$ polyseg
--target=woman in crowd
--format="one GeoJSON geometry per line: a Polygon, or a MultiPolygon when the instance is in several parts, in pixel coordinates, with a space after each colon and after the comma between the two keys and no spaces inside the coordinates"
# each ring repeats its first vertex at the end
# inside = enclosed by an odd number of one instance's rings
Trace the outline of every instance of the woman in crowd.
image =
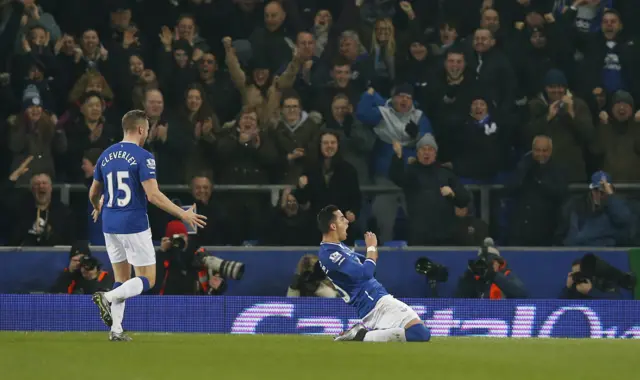
{"type": "Polygon", "coordinates": [[[98,148],[105,149],[113,143],[120,136],[121,132],[105,121],[104,114],[106,104],[100,93],[94,92],[90,92],[85,94],[81,100],[80,113],[75,119],[69,121],[64,128],[66,132],[69,143],[66,164],[67,176],[66,180],[70,182],[79,183],[83,181],[84,177],[80,167],[84,152],[92,148],[98,148]]]}
{"type": "Polygon", "coordinates": [[[219,131],[219,122],[206,96],[202,87],[198,84],[191,84],[185,94],[184,104],[180,116],[180,123],[182,128],[191,136],[189,148],[185,163],[185,172],[186,176],[185,180],[188,182],[195,173],[206,172],[211,171],[214,163],[216,132],[219,131]]]}

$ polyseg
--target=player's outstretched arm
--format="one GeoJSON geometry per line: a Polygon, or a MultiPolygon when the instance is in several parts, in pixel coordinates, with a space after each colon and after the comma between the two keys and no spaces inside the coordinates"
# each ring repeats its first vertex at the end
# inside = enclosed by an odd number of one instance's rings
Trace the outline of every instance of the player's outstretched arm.
{"type": "Polygon", "coordinates": [[[193,228],[206,226],[206,216],[201,215],[194,213],[194,206],[185,211],[180,207],[176,205],[160,191],[156,179],[151,178],[142,182],[148,201],[168,213],[182,220],[193,228]]]}

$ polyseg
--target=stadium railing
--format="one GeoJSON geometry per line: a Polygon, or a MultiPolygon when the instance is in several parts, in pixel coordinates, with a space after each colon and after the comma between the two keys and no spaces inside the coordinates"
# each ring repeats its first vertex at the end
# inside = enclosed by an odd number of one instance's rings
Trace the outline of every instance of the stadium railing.
{"type": "MultiPolygon", "coordinates": [[[[499,192],[505,187],[502,185],[466,185],[467,190],[479,195],[480,218],[489,224],[491,217],[491,195],[499,192]]],[[[214,185],[214,192],[255,192],[270,193],[271,200],[273,205],[277,204],[280,192],[284,189],[291,186],[279,185],[214,185]]],[[[69,205],[71,192],[87,192],[88,190],[83,184],[54,184],[53,189],[59,191],[61,201],[69,205]]],[[[401,189],[395,186],[361,186],[361,191],[366,194],[392,193],[401,191],[401,189]]],[[[616,189],[623,192],[640,191],[640,184],[634,183],[622,183],[614,185],[616,189]]],[[[187,185],[161,185],[160,187],[163,191],[180,192],[189,192],[191,188],[187,185]]],[[[571,192],[576,192],[585,191],[589,188],[587,184],[572,184],[569,188],[571,192]]]]}

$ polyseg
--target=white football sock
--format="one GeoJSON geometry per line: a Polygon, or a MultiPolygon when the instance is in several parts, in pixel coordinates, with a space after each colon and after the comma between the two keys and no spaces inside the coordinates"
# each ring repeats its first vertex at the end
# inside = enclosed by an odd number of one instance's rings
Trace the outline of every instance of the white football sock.
{"type": "Polygon", "coordinates": [[[367,332],[364,338],[364,342],[406,342],[405,332],[405,328],[390,328],[392,329],[375,330],[367,332]]]}
{"type": "Polygon", "coordinates": [[[113,322],[111,327],[111,331],[115,333],[123,333],[122,323],[124,315],[125,305],[125,300],[120,301],[116,299],[111,305],[111,313],[113,322]]]}
{"type": "Polygon", "coordinates": [[[143,289],[143,283],[141,279],[137,277],[128,280],[121,285],[121,286],[106,293],[104,295],[107,300],[112,303],[116,300],[124,300],[140,294],[142,293],[143,289]]]}

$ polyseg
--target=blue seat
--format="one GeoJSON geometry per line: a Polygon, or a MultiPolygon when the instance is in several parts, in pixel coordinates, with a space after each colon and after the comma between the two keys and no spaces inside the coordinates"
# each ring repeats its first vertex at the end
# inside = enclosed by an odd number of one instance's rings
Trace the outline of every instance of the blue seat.
{"type": "MultiPolygon", "coordinates": [[[[384,243],[383,245],[384,247],[397,248],[404,248],[408,247],[408,245],[407,241],[401,240],[395,240],[393,241],[389,241],[384,243]]],[[[364,240],[355,240],[354,242],[354,246],[357,247],[366,247],[366,244],[364,240]]]]}
{"type": "Polygon", "coordinates": [[[384,242],[383,246],[393,248],[404,248],[408,247],[408,245],[407,241],[401,240],[396,240],[392,241],[384,242]]]}

